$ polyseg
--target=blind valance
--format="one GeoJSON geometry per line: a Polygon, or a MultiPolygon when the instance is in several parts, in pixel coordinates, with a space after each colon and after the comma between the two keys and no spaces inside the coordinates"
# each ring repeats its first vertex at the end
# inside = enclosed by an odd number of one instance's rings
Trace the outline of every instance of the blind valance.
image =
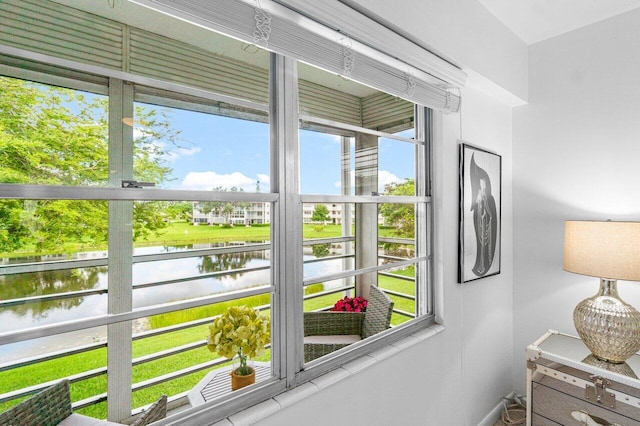
{"type": "Polygon", "coordinates": [[[457,112],[460,106],[460,97],[451,84],[387,55],[272,1],[266,0],[132,0],[134,2],[191,23],[299,60],[418,104],[442,111],[457,112]]]}

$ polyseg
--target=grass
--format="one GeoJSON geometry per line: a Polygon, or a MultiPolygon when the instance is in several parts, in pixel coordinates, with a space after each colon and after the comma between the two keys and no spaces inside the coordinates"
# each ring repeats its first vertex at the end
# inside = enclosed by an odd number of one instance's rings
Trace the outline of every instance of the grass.
{"type": "MultiPolygon", "coordinates": [[[[134,242],[134,247],[155,246],[176,246],[200,243],[242,241],[261,242],[270,240],[270,225],[253,225],[249,227],[241,226],[226,227],[203,225],[194,225],[184,222],[172,222],[166,228],[161,230],[158,235],[152,234],[148,238],[140,240],[134,242]]],[[[327,238],[341,236],[341,225],[325,225],[320,232],[313,229],[313,225],[303,225],[303,233],[305,239],[327,238]]],[[[65,244],[63,253],[72,253],[84,251],[106,250],[106,245],[89,245],[81,242],[74,244],[65,244]]],[[[61,254],[58,252],[34,253],[34,247],[26,247],[20,251],[0,253],[0,257],[10,258],[40,255],[61,254]]]]}
{"type": "MultiPolygon", "coordinates": [[[[0,372],[1,392],[9,392],[107,366],[107,352],[106,347],[86,352],[6,371],[0,372]]],[[[196,226],[186,223],[172,223],[160,237],[135,243],[136,246],[151,245],[177,245],[217,241],[251,241],[260,242],[270,240],[270,226],[261,226],[224,228],[216,226],[196,226]]],[[[194,349],[142,364],[133,367],[133,384],[212,360],[216,356],[202,346],[194,349]]],[[[245,304],[251,306],[270,305],[270,294],[265,294],[228,302],[158,315],[149,318],[150,326],[155,329],[217,315],[233,304],[245,304]]],[[[139,340],[132,342],[133,359],[191,343],[204,341],[208,332],[207,324],[139,340]]],[[[188,391],[208,372],[201,371],[134,392],[132,406],[137,407],[151,403],[162,393],[172,395],[188,391]]],[[[71,384],[72,401],[76,401],[107,392],[107,376],[103,375],[71,384]]],[[[341,236],[341,225],[326,225],[321,227],[304,224],[303,233],[305,240],[341,236]]],[[[390,277],[380,276],[379,284],[383,288],[414,295],[414,283],[390,277]]],[[[304,305],[305,311],[320,309],[333,305],[340,295],[327,295],[307,300],[304,305]]],[[[106,402],[77,410],[82,414],[98,418],[106,418],[106,402]]],[[[415,303],[392,295],[396,308],[415,313],[415,303]]],[[[322,291],[322,284],[315,284],[307,287],[306,294],[322,291]]],[[[394,313],[391,323],[398,324],[409,319],[394,313]]],[[[0,411],[5,410],[20,400],[0,403],[0,411]]],[[[395,273],[413,276],[412,267],[395,273]]],[[[392,236],[392,230],[380,230],[380,236],[392,236]]],[[[268,352],[261,360],[271,359],[268,352]]],[[[98,249],[84,247],[85,250],[98,249]]]]}
{"type": "MultiPolygon", "coordinates": [[[[175,245],[214,241],[218,242],[241,241],[270,241],[270,227],[266,225],[255,225],[248,227],[242,226],[226,227],[203,225],[194,226],[188,223],[176,222],[163,230],[160,237],[155,236],[148,239],[136,242],[136,246],[151,245],[175,245]]],[[[303,236],[304,240],[337,237],[342,235],[342,226],[330,224],[321,226],[310,224],[303,224],[303,236]]],[[[380,237],[394,237],[394,230],[386,227],[380,227],[378,231],[380,237]]]]}
{"type": "MultiPolygon", "coordinates": [[[[401,293],[415,297],[415,283],[411,281],[385,276],[379,276],[379,285],[382,289],[386,289],[401,293]]],[[[394,302],[394,309],[398,309],[407,312],[415,314],[416,311],[415,302],[416,301],[393,295],[388,295],[394,302]]],[[[392,325],[398,325],[411,319],[411,318],[393,312],[391,320],[392,325]]],[[[393,271],[394,274],[410,277],[414,277],[415,275],[413,267],[408,267],[400,270],[393,271]]]]}
{"type": "Polygon", "coordinates": [[[251,241],[260,242],[270,240],[270,226],[253,225],[249,227],[243,226],[223,227],[219,226],[199,225],[195,226],[184,222],[173,222],[166,228],[162,230],[160,236],[150,236],[149,239],[137,241],[134,245],[138,246],[157,245],[176,245],[209,242],[251,241]]]}

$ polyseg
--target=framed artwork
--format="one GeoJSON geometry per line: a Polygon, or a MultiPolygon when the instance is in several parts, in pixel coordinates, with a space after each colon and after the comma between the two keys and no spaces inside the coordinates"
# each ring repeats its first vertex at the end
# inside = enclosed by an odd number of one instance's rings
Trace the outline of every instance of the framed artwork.
{"type": "Polygon", "coordinates": [[[500,273],[501,261],[501,156],[496,154],[460,141],[459,148],[459,258],[458,283],[464,283],[500,273]]]}

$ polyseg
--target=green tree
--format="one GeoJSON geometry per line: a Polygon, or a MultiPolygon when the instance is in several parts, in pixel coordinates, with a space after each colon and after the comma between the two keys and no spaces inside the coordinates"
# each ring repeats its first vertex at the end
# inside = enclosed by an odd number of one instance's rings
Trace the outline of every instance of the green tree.
{"type": "Polygon", "coordinates": [[[331,246],[330,242],[325,244],[316,244],[312,245],[312,251],[313,255],[317,258],[327,257],[330,253],[331,246]]]}
{"type": "MultiPolygon", "coordinates": [[[[63,88],[41,85],[11,78],[0,77],[0,183],[76,186],[107,186],[109,176],[108,153],[108,98],[63,88]]],[[[107,238],[108,214],[107,202],[80,200],[20,200],[0,199],[0,252],[8,252],[27,247],[39,253],[71,249],[80,242],[94,246],[105,245],[107,238]]],[[[165,153],[162,147],[177,143],[178,133],[172,130],[165,111],[136,106],[135,113],[136,121],[144,123],[143,129],[136,138],[134,144],[134,179],[161,183],[167,179],[171,171],[164,161],[165,153]]],[[[139,203],[134,204],[134,238],[142,238],[150,232],[157,232],[167,225],[162,221],[158,203],[139,203]]]]}
{"type": "MultiPolygon", "coordinates": [[[[405,204],[385,203],[380,208],[380,213],[384,220],[385,224],[395,227],[394,233],[399,237],[414,238],[415,234],[415,209],[413,204],[405,204]]],[[[414,179],[406,178],[404,182],[400,183],[392,183],[385,185],[384,195],[407,196],[411,196],[415,195],[415,183],[414,179]]]]}
{"type": "Polygon", "coordinates": [[[322,204],[317,204],[314,208],[311,219],[314,222],[320,222],[324,224],[325,222],[330,221],[330,217],[329,210],[326,205],[322,204]]]}
{"type": "MultiPolygon", "coordinates": [[[[225,219],[225,223],[229,224],[230,222],[231,216],[236,209],[247,209],[252,205],[247,202],[216,201],[215,201],[208,201],[198,203],[198,210],[202,213],[206,215],[213,213],[216,215],[225,219]]],[[[222,187],[217,187],[213,189],[213,191],[224,192],[228,191],[233,192],[243,192],[243,188],[238,188],[234,186],[229,189],[222,187]]]]}
{"type": "Polygon", "coordinates": [[[192,202],[168,202],[163,206],[163,210],[169,220],[190,221],[192,214],[192,202]]]}

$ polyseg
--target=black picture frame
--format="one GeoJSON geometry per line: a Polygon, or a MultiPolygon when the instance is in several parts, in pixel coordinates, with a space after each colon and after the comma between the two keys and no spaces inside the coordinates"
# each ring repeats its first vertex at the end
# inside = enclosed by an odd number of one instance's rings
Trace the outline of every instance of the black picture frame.
{"type": "Polygon", "coordinates": [[[502,185],[501,174],[502,162],[501,156],[496,153],[477,147],[463,141],[459,141],[459,235],[458,256],[459,260],[458,277],[458,283],[464,283],[499,274],[501,269],[501,194],[502,185]]]}

